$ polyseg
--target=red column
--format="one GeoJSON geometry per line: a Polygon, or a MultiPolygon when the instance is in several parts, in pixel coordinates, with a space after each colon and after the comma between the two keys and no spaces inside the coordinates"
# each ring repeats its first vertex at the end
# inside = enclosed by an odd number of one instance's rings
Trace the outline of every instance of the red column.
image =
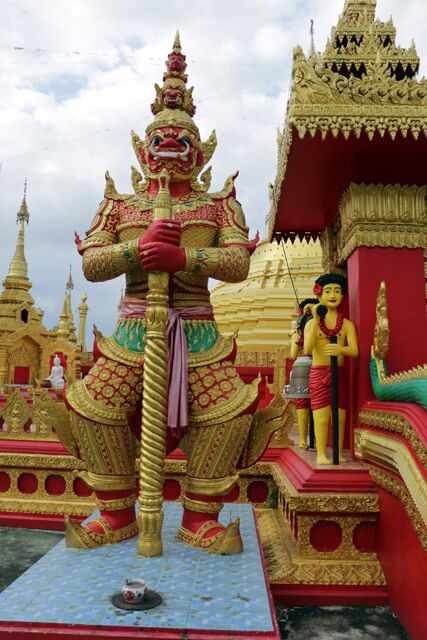
{"type": "Polygon", "coordinates": [[[374,398],[370,380],[369,365],[370,354],[376,317],[376,303],[379,286],[383,279],[386,283],[390,335],[387,359],[389,374],[412,368],[427,361],[427,334],[425,288],[424,258],[422,249],[361,247],[353,252],[347,261],[349,294],[349,317],[356,326],[358,335],[360,354],[359,359],[350,361],[350,421],[351,433],[357,424],[357,413],[361,403],[374,398]]]}

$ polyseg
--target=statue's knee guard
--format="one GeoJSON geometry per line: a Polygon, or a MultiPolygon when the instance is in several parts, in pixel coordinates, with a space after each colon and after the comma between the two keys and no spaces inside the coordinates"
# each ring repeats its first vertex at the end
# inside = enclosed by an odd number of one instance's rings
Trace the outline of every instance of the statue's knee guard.
{"type": "Polygon", "coordinates": [[[224,495],[228,493],[238,478],[236,471],[238,461],[249,431],[252,418],[251,414],[246,414],[217,425],[190,427],[184,443],[185,450],[187,454],[187,468],[186,491],[191,493],[214,496],[224,495]]]}
{"type": "Polygon", "coordinates": [[[133,443],[133,437],[127,425],[115,426],[97,423],[84,418],[73,412],[70,417],[71,431],[78,448],[78,457],[84,462],[86,470],[79,474],[92,489],[99,490],[129,489],[135,487],[135,455],[133,443]]]}

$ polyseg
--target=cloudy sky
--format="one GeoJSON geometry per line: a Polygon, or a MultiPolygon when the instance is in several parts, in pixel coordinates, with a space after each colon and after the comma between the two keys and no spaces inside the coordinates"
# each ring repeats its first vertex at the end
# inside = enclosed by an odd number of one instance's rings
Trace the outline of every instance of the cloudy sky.
{"type": "MultiPolygon", "coordinates": [[[[213,159],[213,189],[220,189],[226,177],[239,168],[237,191],[253,234],[258,228],[262,235],[268,206],[267,184],[274,179],[276,164],[276,128],[283,126],[293,48],[298,43],[308,50],[310,19],[314,19],[316,48],[322,51],[330,31],[343,7],[345,0],[72,0],[0,0],[0,20],[0,277],[6,275],[16,238],[15,216],[21,201],[24,178],[28,179],[27,200],[32,218],[27,229],[26,251],[36,304],[45,310],[45,325],[50,328],[57,323],[70,263],[75,284],[72,301],[76,310],[81,294],[87,292],[90,308],[89,323],[95,322],[104,333],[112,330],[123,280],[94,284],[85,282],[73,241],[74,229],[83,236],[103,195],[105,169],[109,170],[120,192],[130,192],[130,166],[136,163],[130,141],[131,128],[142,134],[152,118],[149,106],[154,97],[153,82],[161,82],[166,55],[170,52],[176,28],[180,29],[183,52],[187,55],[189,84],[195,86],[196,120],[205,139],[215,127],[219,143],[213,159]]],[[[406,48],[414,37],[422,62],[421,75],[427,75],[426,0],[377,0],[377,16],[383,20],[392,15],[398,31],[397,42],[406,48]]]]}

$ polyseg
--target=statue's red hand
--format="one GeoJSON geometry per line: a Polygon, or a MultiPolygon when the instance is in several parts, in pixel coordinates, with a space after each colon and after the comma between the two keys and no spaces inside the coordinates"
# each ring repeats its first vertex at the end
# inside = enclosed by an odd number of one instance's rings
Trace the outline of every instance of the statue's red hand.
{"type": "Polygon", "coordinates": [[[140,252],[147,244],[155,242],[162,242],[171,244],[177,246],[180,244],[181,228],[179,221],[173,220],[162,219],[152,222],[144,234],[139,240],[139,248],[140,252]]]}
{"type": "Polygon", "coordinates": [[[186,260],[184,248],[163,242],[153,242],[143,246],[142,251],[140,247],[140,258],[143,269],[147,271],[155,270],[172,274],[184,269],[186,260]]]}

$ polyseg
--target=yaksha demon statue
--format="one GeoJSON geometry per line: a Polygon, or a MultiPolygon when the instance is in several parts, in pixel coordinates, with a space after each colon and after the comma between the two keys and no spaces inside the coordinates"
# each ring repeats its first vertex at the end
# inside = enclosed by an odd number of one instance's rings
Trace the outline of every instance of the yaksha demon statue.
{"type": "Polygon", "coordinates": [[[238,520],[225,527],[217,521],[224,498],[238,480],[238,470],[252,465],[262,454],[273,432],[284,424],[284,406],[258,410],[258,383],[244,384],[233,366],[235,350],[234,340],[221,337],[214,319],[208,289],[208,277],[231,283],[247,278],[251,245],[241,206],[235,196],[234,175],[220,193],[208,194],[210,170],[197,177],[216,149],[215,132],[203,143],[193,117],[192,89],[186,89],[186,64],[177,33],[172,53],[168,57],[163,87],[156,86],[157,97],[152,107],[155,119],[147,128],[144,141],[133,132],[133,145],[145,178],[133,167],[132,180],[135,194],[119,195],[108,173],[104,198],[83,241],[76,239],[87,279],[100,282],[126,274],[126,291],[114,335],[106,338],[96,331],[95,363],[87,376],[68,387],[65,396],[71,412],[68,446],[87,468],[80,475],[95,492],[101,516],[84,526],[70,519],[66,524],[66,540],[69,547],[87,548],[119,542],[139,534],[135,513],[135,462],[138,443],[141,439],[141,484],[139,530],[148,540],[141,552],[144,556],[160,554],[153,531],[162,524],[156,511],[163,480],[161,458],[179,446],[187,455],[183,519],[177,535],[181,541],[211,553],[232,554],[242,551],[238,520]],[[142,438],[137,429],[142,397],[142,438]],[[166,345],[163,350],[160,326],[163,321],[166,345]],[[162,415],[166,426],[162,435],[162,415]]]}

